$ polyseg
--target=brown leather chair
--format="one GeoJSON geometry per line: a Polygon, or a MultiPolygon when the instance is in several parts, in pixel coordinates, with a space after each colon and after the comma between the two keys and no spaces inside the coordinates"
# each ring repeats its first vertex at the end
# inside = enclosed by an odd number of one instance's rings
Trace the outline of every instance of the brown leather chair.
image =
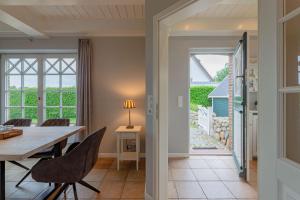
{"type": "MultiPolygon", "coordinates": [[[[9,120],[3,124],[4,126],[11,125],[15,126],[16,127],[27,127],[31,126],[31,124],[32,120],[30,119],[11,119],[9,120]]],[[[29,170],[29,168],[25,166],[18,162],[14,161],[9,161],[9,162],[26,170],[29,170]]]]}
{"type": "Polygon", "coordinates": [[[78,183],[82,185],[99,193],[100,191],[83,181],[83,179],[92,169],[97,161],[98,157],[99,148],[103,137],[107,127],[102,128],[102,129],[95,132],[89,136],[82,142],[74,147],[63,156],[49,160],[43,160],[37,163],[32,169],[32,178],[38,182],[42,182],[46,183],[51,182],[59,184],[63,184],[59,189],[56,195],[53,199],[57,199],[71,184],[73,186],[74,198],[77,200],[78,198],[77,194],[76,183],[78,183]]]}
{"type": "Polygon", "coordinates": [[[16,127],[26,127],[31,126],[31,124],[32,120],[30,119],[13,119],[9,120],[3,124],[4,126],[8,125],[12,125],[16,127]]]}
{"type": "MultiPolygon", "coordinates": [[[[70,120],[68,119],[49,119],[47,120],[41,124],[41,127],[61,126],[69,126],[70,124],[70,120]]],[[[54,148],[49,148],[30,157],[30,158],[47,159],[52,159],[54,155],[54,148]]],[[[16,185],[17,188],[31,173],[31,170],[29,170],[25,175],[16,185]]],[[[60,143],[61,150],[66,147],[67,143],[67,139],[66,139],[60,143]]]]}

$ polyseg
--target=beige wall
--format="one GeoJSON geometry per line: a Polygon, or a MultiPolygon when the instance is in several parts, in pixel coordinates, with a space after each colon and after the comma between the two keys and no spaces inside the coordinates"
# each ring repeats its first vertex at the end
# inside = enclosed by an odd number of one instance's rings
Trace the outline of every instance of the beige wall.
{"type": "MultiPolygon", "coordinates": [[[[132,120],[133,124],[145,125],[145,108],[144,104],[145,88],[145,55],[144,51],[145,47],[145,39],[142,37],[103,37],[101,38],[93,38],[93,63],[92,76],[93,112],[92,114],[93,118],[92,125],[93,129],[97,129],[107,125],[108,130],[104,138],[104,140],[100,149],[101,153],[112,153],[116,152],[116,136],[112,134],[113,130],[117,128],[120,125],[126,125],[128,122],[128,111],[122,108],[124,99],[129,98],[136,100],[137,108],[132,111],[132,120]]],[[[144,137],[142,137],[143,142],[141,148],[144,153],[144,137]]]]}
{"type": "MultiPolygon", "coordinates": [[[[116,139],[112,132],[116,127],[122,124],[126,125],[128,118],[128,112],[122,108],[122,103],[125,98],[134,98],[137,102],[137,109],[133,110],[132,115],[132,120],[134,124],[145,124],[144,110],[145,80],[145,41],[144,37],[96,37],[92,38],[94,54],[92,73],[93,109],[93,129],[101,128],[103,126],[107,126],[108,130],[104,138],[100,151],[103,153],[116,153],[116,139]]],[[[31,41],[27,39],[19,38],[4,38],[0,40],[0,50],[4,50],[9,51],[13,50],[26,51],[30,50],[34,52],[40,52],[48,50],[56,51],[57,50],[77,50],[78,44],[78,38],[71,38],[56,38],[35,40],[31,41]]],[[[144,137],[142,137],[142,144],[141,149],[144,153],[144,137]]]]}

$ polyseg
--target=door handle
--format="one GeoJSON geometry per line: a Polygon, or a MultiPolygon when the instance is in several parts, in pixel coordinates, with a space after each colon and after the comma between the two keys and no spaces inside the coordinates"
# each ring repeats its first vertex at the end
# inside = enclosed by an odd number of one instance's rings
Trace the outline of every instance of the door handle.
{"type": "Polygon", "coordinates": [[[243,114],[243,111],[239,111],[240,114],[243,114]]]}

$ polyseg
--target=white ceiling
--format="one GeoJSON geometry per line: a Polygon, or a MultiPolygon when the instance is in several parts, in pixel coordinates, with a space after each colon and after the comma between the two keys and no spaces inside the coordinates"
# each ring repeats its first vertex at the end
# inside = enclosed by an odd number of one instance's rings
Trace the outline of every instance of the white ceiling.
{"type": "Polygon", "coordinates": [[[253,33],[257,32],[258,22],[258,0],[219,0],[218,2],[210,5],[205,9],[200,11],[177,23],[172,25],[172,35],[178,36],[197,35],[240,35],[243,31],[253,32],[253,33]]]}
{"type": "Polygon", "coordinates": [[[145,10],[144,8],[145,0],[41,0],[0,0],[0,37],[15,36],[45,37],[58,36],[140,36],[144,35],[144,26],[145,10]],[[9,24],[9,26],[4,24],[9,24]]]}
{"type": "MultiPolygon", "coordinates": [[[[56,36],[144,36],[145,32],[145,0],[0,0],[0,37],[39,37],[44,38],[56,36]]],[[[231,35],[234,33],[245,31],[257,31],[257,0],[198,0],[195,4],[191,5],[192,9],[188,12],[188,16],[179,22],[175,20],[170,20],[172,35],[209,35],[213,34],[222,35],[231,35]]],[[[184,10],[180,15],[184,13],[184,10]]]]}

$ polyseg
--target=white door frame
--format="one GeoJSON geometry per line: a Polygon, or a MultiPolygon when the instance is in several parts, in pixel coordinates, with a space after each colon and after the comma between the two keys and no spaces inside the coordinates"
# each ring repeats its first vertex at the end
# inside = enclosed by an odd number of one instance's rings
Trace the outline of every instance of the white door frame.
{"type": "Polygon", "coordinates": [[[169,25],[170,25],[186,16],[191,16],[197,13],[201,9],[205,10],[210,6],[222,1],[220,0],[184,0],[176,3],[170,7],[164,10],[153,18],[153,67],[154,71],[153,82],[153,99],[155,106],[155,111],[153,116],[154,126],[154,143],[153,147],[154,163],[154,200],[164,200],[168,199],[168,94],[168,70],[168,49],[169,25]],[[173,18],[167,18],[171,16],[173,18]]]}

